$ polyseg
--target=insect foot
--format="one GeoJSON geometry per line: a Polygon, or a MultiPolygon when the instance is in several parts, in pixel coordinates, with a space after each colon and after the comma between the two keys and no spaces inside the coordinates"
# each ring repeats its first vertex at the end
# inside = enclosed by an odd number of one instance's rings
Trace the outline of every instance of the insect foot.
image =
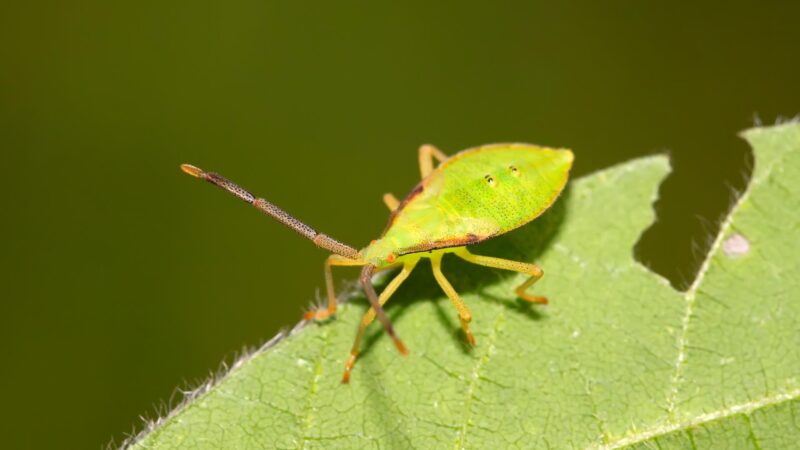
{"type": "Polygon", "coordinates": [[[468,342],[472,347],[476,347],[476,340],[473,335],[469,329],[469,324],[472,318],[471,313],[465,310],[463,314],[459,316],[462,328],[464,332],[468,342]]]}
{"type": "Polygon", "coordinates": [[[549,303],[548,297],[542,296],[535,296],[524,293],[517,290],[518,297],[528,302],[533,303],[541,304],[545,305],[549,303]]]}
{"type": "Polygon", "coordinates": [[[328,308],[326,309],[315,310],[317,311],[312,310],[305,312],[303,316],[303,320],[307,321],[314,320],[322,320],[327,318],[335,314],[335,309],[328,308]]]}
{"type": "Polygon", "coordinates": [[[476,339],[475,339],[473,334],[468,330],[465,331],[468,342],[472,348],[476,346],[476,339]]]}

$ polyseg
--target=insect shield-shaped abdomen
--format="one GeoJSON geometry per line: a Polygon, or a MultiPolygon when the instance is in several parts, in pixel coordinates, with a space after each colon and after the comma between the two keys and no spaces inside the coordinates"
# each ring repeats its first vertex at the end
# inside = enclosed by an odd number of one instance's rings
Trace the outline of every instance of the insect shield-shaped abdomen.
{"type": "Polygon", "coordinates": [[[549,149],[529,145],[509,144],[499,144],[466,151],[452,157],[441,169],[448,175],[439,197],[442,203],[457,204],[461,220],[491,223],[474,232],[480,236],[485,233],[491,236],[510,231],[534,219],[548,208],[555,200],[565,185],[573,158],[570,150],[549,149]]]}
{"type": "Polygon", "coordinates": [[[495,151],[493,156],[497,159],[491,172],[484,174],[484,181],[487,185],[491,204],[486,205],[487,215],[498,221],[498,235],[512,230],[529,222],[545,211],[555,200],[565,185],[573,158],[572,153],[567,150],[544,149],[531,146],[511,146],[495,151]]]}
{"type": "Polygon", "coordinates": [[[476,197],[473,201],[482,211],[482,217],[486,220],[490,220],[500,229],[521,220],[520,210],[525,208],[525,190],[519,179],[520,172],[516,165],[502,164],[495,164],[490,172],[486,173],[478,183],[474,190],[470,194],[476,197]]]}
{"type": "Polygon", "coordinates": [[[519,144],[499,144],[466,150],[451,157],[430,174],[421,184],[422,191],[415,190],[401,205],[384,233],[384,237],[398,244],[399,254],[474,243],[512,230],[534,219],[551,205],[565,185],[573,157],[569,150],[559,150],[519,144]]]}

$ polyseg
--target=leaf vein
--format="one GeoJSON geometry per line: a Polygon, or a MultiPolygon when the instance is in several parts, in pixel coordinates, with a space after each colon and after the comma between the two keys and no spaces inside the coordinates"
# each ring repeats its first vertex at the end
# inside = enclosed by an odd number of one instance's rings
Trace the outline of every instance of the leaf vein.
{"type": "Polygon", "coordinates": [[[309,388],[303,418],[300,424],[300,434],[298,438],[298,449],[304,449],[307,441],[311,439],[307,434],[313,423],[313,411],[314,413],[313,402],[314,398],[319,389],[319,381],[321,378],[323,370],[323,362],[325,358],[325,351],[329,343],[329,331],[330,327],[326,327],[322,334],[323,340],[309,384],[309,388]]]}
{"type": "Polygon", "coordinates": [[[667,395],[666,407],[670,418],[674,418],[676,405],[676,401],[682,378],[689,345],[688,334],[697,292],[702,284],[713,260],[723,243],[723,239],[732,225],[735,214],[749,197],[754,188],[762,183],[771,175],[773,168],[781,163],[784,155],[789,152],[786,150],[759,173],[758,167],[755,168],[750,182],[744,191],[731,208],[721,225],[713,243],[706,256],[693,282],[685,294],[686,308],[681,321],[681,331],[678,336],[677,343],[678,352],[674,365],[674,370],[667,395]]]}
{"type": "Polygon", "coordinates": [[[466,445],[466,439],[469,428],[472,413],[471,408],[472,404],[475,399],[475,391],[478,383],[481,378],[480,371],[488,362],[494,350],[497,337],[500,325],[503,319],[503,307],[499,307],[499,311],[487,340],[486,352],[478,359],[472,371],[471,379],[468,386],[467,395],[464,405],[464,416],[453,448],[460,449],[464,449],[466,445]]]}
{"type": "Polygon", "coordinates": [[[649,441],[676,431],[687,430],[702,425],[725,419],[735,415],[742,414],[748,415],[757,410],[787,402],[791,402],[800,399],[800,388],[766,397],[760,399],[723,408],[713,412],[701,414],[687,420],[659,425],[641,432],[627,436],[605,445],[587,447],[592,449],[607,450],[614,449],[649,441]]]}

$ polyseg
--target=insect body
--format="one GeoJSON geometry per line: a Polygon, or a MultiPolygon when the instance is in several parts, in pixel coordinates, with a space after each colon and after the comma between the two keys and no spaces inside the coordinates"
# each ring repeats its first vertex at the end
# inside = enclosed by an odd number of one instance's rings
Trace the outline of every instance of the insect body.
{"type": "Polygon", "coordinates": [[[181,166],[183,171],[219,186],[303,235],[320,247],[332,252],[324,264],[328,303],[327,309],[305,313],[305,320],[323,319],[335,313],[337,307],[331,266],[364,266],[359,279],[371,305],[362,320],[346,366],[342,382],[347,383],[359,351],[361,340],[367,326],[377,317],[403,355],[408,352],[396,334],[382,307],[422,258],[430,258],[435,278],[457,310],[461,325],[470,344],[475,346],[475,340],[469,329],[471,312],[441,271],[441,263],[444,253],[452,253],[475,264],[525,273],[531,277],[516,289],[516,294],[525,301],[546,304],[547,298],[528,294],[525,290],[542,277],[543,271],[535,264],[473,254],[467,250],[467,246],[516,229],[539,216],[554,202],[565,186],[574,156],[570,150],[545,148],[526,144],[494,144],[465,150],[448,157],[433,146],[425,145],[418,150],[422,181],[400,202],[391,194],[384,194],[384,201],[391,211],[390,219],[381,237],[360,251],[316,231],[264,199],[256,198],[244,189],[220,176],[186,164],[181,166]],[[370,280],[375,272],[399,267],[399,272],[378,296],[370,280]],[[441,163],[434,169],[434,159],[441,163]]]}

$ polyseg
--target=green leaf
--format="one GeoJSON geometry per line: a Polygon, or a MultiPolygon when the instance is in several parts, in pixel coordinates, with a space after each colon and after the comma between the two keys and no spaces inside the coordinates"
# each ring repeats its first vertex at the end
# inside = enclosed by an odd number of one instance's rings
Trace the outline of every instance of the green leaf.
{"type": "Polygon", "coordinates": [[[669,169],[665,156],[640,159],[576,180],[548,214],[523,229],[479,246],[474,252],[540,262],[547,274],[533,290],[551,298],[548,306],[528,305],[514,297],[512,288],[523,280],[522,276],[471,266],[454,258],[445,258],[445,271],[472,310],[477,348],[467,349],[454,311],[423,263],[387,308],[411,354],[403,359],[377,324],[372,326],[349,386],[340,384],[341,372],[366,302],[357,294],[332,321],[301,327],[238,363],[227,375],[205,387],[143,433],[133,445],[139,448],[363,448],[624,447],[669,448],[792,447],[800,436],[800,125],[788,124],[743,133],[755,150],[755,168],[749,185],[727,217],[695,282],[687,292],[679,292],[633,259],[632,247],[654,218],[650,205],[669,169]]]}

